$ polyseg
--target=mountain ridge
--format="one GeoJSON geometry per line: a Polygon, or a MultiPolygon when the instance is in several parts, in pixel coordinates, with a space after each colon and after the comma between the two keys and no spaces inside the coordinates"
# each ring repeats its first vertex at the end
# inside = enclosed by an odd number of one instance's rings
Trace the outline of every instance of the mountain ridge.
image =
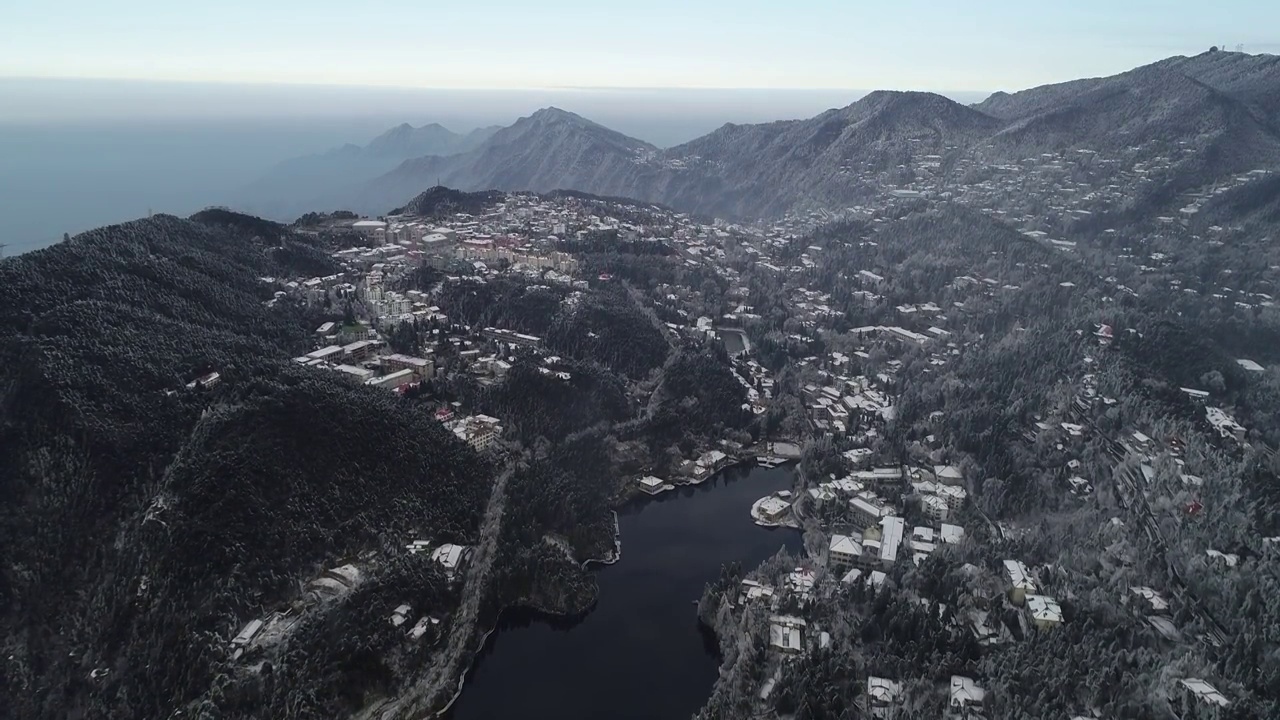
{"type": "MultiPolygon", "coordinates": [[[[935,93],[881,90],[809,118],[756,124],[727,123],[699,138],[662,151],[560,108],[545,108],[518,120],[466,154],[414,158],[373,181],[359,194],[358,207],[367,212],[384,212],[438,182],[465,190],[576,190],[664,204],[687,212],[740,219],[776,216],[800,207],[837,207],[866,197],[876,190],[856,180],[857,173],[882,172],[890,178],[913,157],[934,156],[939,173],[964,153],[982,152],[1001,162],[1048,152],[1139,147],[1142,153],[1157,155],[1158,147],[1190,146],[1203,151],[1203,159],[1180,166],[1185,177],[1174,183],[1180,188],[1214,180],[1262,165],[1280,164],[1280,129],[1264,112],[1280,95],[1280,57],[1208,52],[1199,56],[1170,58],[1108,77],[1079,79],[1010,93],[999,92],[974,105],[963,105],[935,93]]],[[[913,173],[900,174],[900,182],[909,183],[913,173]]]]}
{"type": "Polygon", "coordinates": [[[407,160],[369,185],[360,206],[385,212],[383,198],[394,197],[409,198],[425,187],[441,184],[468,190],[487,189],[547,191],[558,189],[579,189],[583,186],[611,186],[617,182],[612,177],[626,172],[629,158],[658,152],[655,146],[612,130],[573,113],[552,107],[541,109],[496,132],[476,149],[454,156],[429,156],[407,160]]]}

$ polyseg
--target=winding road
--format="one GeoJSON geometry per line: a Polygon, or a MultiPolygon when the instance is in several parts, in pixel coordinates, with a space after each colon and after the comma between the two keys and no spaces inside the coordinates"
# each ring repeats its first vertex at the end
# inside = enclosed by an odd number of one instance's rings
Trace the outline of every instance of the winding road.
{"type": "Polygon", "coordinates": [[[453,617],[445,646],[420,680],[395,699],[371,706],[357,717],[369,720],[408,720],[442,715],[460,692],[465,678],[465,670],[484,638],[478,638],[478,617],[482,600],[488,588],[491,571],[496,552],[506,500],[506,485],[516,468],[514,461],[501,471],[495,481],[480,529],[480,541],[473,553],[464,575],[461,602],[453,617]]]}

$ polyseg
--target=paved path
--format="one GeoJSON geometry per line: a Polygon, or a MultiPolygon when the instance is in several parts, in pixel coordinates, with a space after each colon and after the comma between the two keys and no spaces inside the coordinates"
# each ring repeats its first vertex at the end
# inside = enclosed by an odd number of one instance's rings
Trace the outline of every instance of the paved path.
{"type": "Polygon", "coordinates": [[[495,481],[480,530],[480,541],[473,553],[464,575],[461,602],[453,617],[445,646],[419,681],[405,691],[399,698],[370,708],[357,717],[385,720],[408,720],[441,715],[461,690],[467,668],[471,663],[478,644],[478,619],[481,603],[486,593],[501,531],[501,523],[506,501],[506,485],[515,469],[514,463],[501,471],[495,481]]]}

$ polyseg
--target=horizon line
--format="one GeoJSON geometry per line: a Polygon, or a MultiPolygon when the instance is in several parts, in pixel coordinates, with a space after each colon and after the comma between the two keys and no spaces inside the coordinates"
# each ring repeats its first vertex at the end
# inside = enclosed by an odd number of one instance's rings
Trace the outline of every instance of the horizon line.
{"type": "Polygon", "coordinates": [[[808,92],[858,92],[867,93],[881,91],[950,93],[992,93],[990,89],[972,89],[962,88],[932,89],[884,87],[804,86],[729,86],[593,85],[558,85],[527,87],[493,86],[446,86],[387,84],[363,84],[293,81],[266,81],[203,79],[189,79],[48,75],[0,75],[0,81],[41,82],[95,82],[133,84],[207,85],[241,87],[281,87],[380,90],[485,92],[610,91],[658,91],[673,92],[726,91],[808,92]]]}

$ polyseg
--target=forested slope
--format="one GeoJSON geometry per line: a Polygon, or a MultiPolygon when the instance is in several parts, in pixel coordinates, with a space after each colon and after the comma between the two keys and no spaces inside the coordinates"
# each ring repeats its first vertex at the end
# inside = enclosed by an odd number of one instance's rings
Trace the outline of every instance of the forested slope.
{"type": "Polygon", "coordinates": [[[0,652],[8,661],[0,678],[0,705],[10,717],[165,717],[200,706],[231,717],[330,716],[341,703],[358,704],[361,690],[398,682],[431,643],[406,649],[404,636],[365,629],[370,616],[385,619],[400,601],[445,618],[451,605],[447,584],[426,558],[401,557],[404,536],[470,542],[488,494],[492,471],[421,408],[371,388],[350,387],[292,364],[287,358],[304,350],[312,320],[301,306],[271,301],[275,287],[262,277],[305,277],[335,269],[320,248],[274,224],[217,210],[185,220],[163,216],[96,230],[56,246],[0,262],[0,544],[6,551],[0,574],[0,652]],[[286,650],[255,672],[233,662],[230,640],[244,623],[278,609],[301,616],[286,650]],[[343,601],[317,608],[302,601],[302,584],[345,561],[357,563],[365,580],[343,601]],[[187,389],[188,381],[213,370],[222,376],[215,387],[187,389]]]}

